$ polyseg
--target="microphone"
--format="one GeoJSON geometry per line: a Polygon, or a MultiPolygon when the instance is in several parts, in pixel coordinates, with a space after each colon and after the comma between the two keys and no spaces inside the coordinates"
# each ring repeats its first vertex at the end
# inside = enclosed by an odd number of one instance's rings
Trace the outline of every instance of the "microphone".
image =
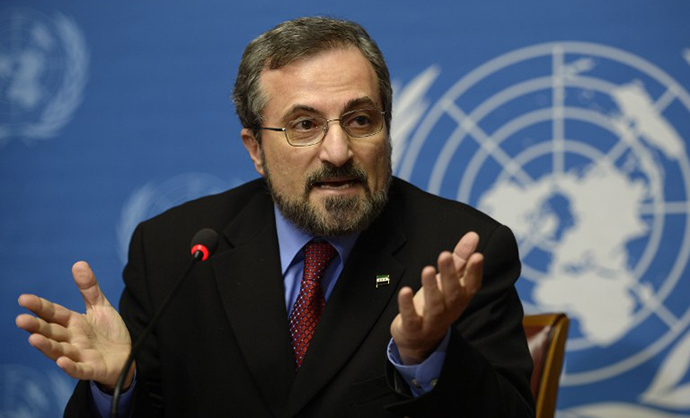
{"type": "Polygon", "coordinates": [[[205,228],[197,232],[194,236],[191,243],[191,253],[195,260],[201,258],[201,261],[205,261],[215,250],[218,244],[219,238],[217,233],[213,229],[205,228]]]}
{"type": "Polygon", "coordinates": [[[194,265],[199,261],[206,261],[215,250],[218,244],[219,238],[218,234],[213,230],[209,228],[205,228],[198,231],[194,236],[191,243],[191,250],[192,258],[190,262],[154,315],[148,325],[133,345],[126,362],[120,374],[114,390],[111,405],[110,418],[117,418],[118,412],[118,405],[123,385],[129,370],[134,360],[135,355],[158,321],[181,286],[182,283],[189,273],[194,265]]]}

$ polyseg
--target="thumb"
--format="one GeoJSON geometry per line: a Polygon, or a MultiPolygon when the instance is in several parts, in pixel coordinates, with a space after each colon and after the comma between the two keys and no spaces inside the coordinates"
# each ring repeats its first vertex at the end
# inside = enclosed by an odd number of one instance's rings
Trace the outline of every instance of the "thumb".
{"type": "Polygon", "coordinates": [[[87,310],[94,306],[110,306],[109,302],[101,290],[93,272],[88,263],[81,261],[74,264],[72,268],[72,272],[74,280],[84,300],[87,310]]]}

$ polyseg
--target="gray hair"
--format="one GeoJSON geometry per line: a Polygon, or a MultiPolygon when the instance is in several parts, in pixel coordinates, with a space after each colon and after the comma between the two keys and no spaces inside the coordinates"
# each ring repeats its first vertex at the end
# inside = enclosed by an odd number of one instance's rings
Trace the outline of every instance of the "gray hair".
{"type": "Polygon", "coordinates": [[[259,36],[249,43],[244,52],[239,66],[233,94],[236,111],[244,128],[252,129],[256,138],[260,138],[257,128],[263,123],[262,112],[269,98],[261,91],[260,76],[263,69],[279,69],[297,60],[315,55],[324,51],[349,47],[357,47],[371,64],[376,73],[387,129],[390,133],[392,106],[392,90],[389,72],[381,51],[362,26],[355,22],[323,17],[305,17],[281,23],[259,36]]]}

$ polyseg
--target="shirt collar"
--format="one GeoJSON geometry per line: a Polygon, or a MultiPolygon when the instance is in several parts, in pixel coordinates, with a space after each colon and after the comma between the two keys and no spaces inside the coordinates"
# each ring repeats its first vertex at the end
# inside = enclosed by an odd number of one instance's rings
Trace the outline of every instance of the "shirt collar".
{"type": "MultiPolygon", "coordinates": [[[[304,246],[316,236],[307,233],[283,217],[278,208],[274,205],[277,235],[278,239],[282,274],[285,275],[286,271],[295,260],[297,255],[304,246]]],[[[348,235],[329,237],[325,238],[337,251],[344,265],[359,235],[359,231],[348,235]]]]}

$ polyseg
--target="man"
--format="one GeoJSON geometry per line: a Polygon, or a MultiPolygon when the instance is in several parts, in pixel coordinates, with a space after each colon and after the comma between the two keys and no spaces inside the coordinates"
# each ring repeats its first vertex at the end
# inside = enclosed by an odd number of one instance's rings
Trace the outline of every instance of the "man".
{"type": "Polygon", "coordinates": [[[281,24],[251,42],[244,53],[236,81],[234,99],[243,127],[241,137],[261,178],[227,192],[190,202],[141,224],[133,234],[119,314],[108,304],[86,262],[74,264],[73,275],[86,303],[87,313],[83,316],[32,295],[22,295],[19,302],[39,316],[20,315],[16,323],[31,334],[29,341],[71,376],[81,379],[66,411],[66,416],[97,416],[98,405],[106,402],[130,349],[168,293],[171,284],[185,267],[189,240],[197,230],[208,226],[221,234],[218,250],[208,262],[198,265],[144,345],[126,379],[125,409],[134,416],[349,417],[423,416],[530,417],[534,414],[529,385],[531,363],[521,326],[522,308],[513,286],[520,270],[515,239],[508,229],[468,206],[429,195],[391,176],[391,87],[387,68],[378,47],[358,24],[326,18],[303,18],[281,24]]]}

